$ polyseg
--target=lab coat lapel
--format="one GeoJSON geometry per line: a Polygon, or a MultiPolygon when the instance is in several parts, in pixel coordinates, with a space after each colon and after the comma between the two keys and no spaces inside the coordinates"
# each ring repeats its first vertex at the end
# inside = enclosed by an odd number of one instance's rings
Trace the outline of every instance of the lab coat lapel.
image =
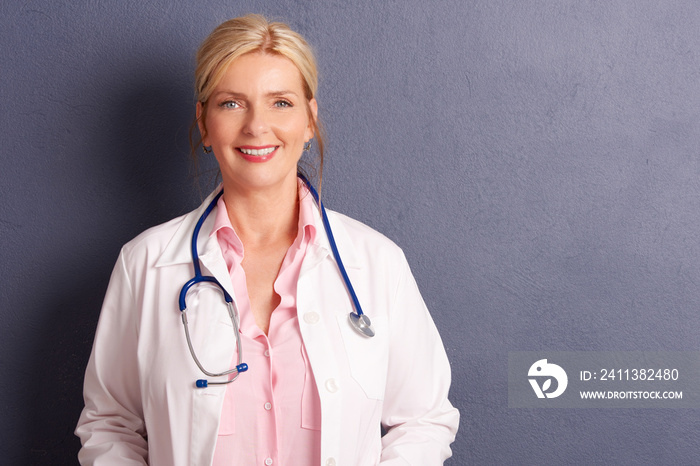
{"type": "MultiPolygon", "coordinates": [[[[210,385],[206,388],[195,388],[192,401],[193,411],[192,451],[191,464],[209,466],[212,460],[219,428],[220,415],[227,385],[210,385]]],[[[213,370],[217,371],[222,368],[221,364],[234,361],[236,352],[234,331],[223,301],[223,296],[221,303],[216,307],[216,311],[210,314],[212,316],[207,325],[214,329],[216,336],[203,346],[202,352],[212,366],[213,370]]],[[[231,296],[236,301],[227,267],[215,237],[209,238],[207,242],[205,252],[200,255],[203,275],[210,274],[216,278],[231,296]]],[[[213,379],[202,374],[202,377],[209,380],[224,380],[229,376],[213,379]]]]}
{"type": "MultiPolygon", "coordinates": [[[[221,365],[232,361],[235,353],[235,338],[232,333],[232,326],[222,297],[221,303],[210,304],[206,301],[190,314],[190,330],[197,354],[206,369],[216,371],[222,369],[221,365]]],[[[191,404],[192,422],[189,427],[191,443],[189,464],[209,466],[212,460],[219,426],[219,419],[226,386],[211,385],[206,388],[195,388],[193,382],[191,404]]],[[[162,268],[187,265],[193,276],[191,245],[193,231],[201,216],[221,188],[220,187],[207,197],[200,207],[181,218],[181,223],[156,263],[156,267],[162,268]]],[[[235,296],[226,264],[218,244],[216,236],[210,237],[215,217],[215,208],[204,222],[197,239],[197,247],[203,275],[214,276],[235,301],[235,296]]],[[[188,293],[188,308],[198,299],[188,293]]],[[[202,378],[209,379],[201,373],[202,378]]]]}
{"type": "MultiPolygon", "coordinates": [[[[343,378],[340,372],[336,353],[340,336],[337,324],[337,316],[341,314],[348,315],[352,308],[346,288],[335,261],[319,214],[315,223],[317,231],[316,240],[308,246],[301,270],[297,290],[297,310],[300,329],[304,343],[313,371],[321,402],[322,420],[322,444],[321,458],[337,457],[341,451],[342,433],[342,424],[336,421],[342,418],[342,388],[339,384],[343,378]]],[[[346,269],[357,267],[356,257],[347,233],[340,224],[332,220],[334,213],[329,212],[330,220],[336,242],[346,269]]]]}
{"type": "MultiPolygon", "coordinates": [[[[227,385],[210,385],[206,388],[193,389],[193,430],[191,436],[192,441],[191,464],[209,466],[212,460],[219,428],[220,415],[227,385]]],[[[215,329],[216,337],[203,346],[204,356],[215,365],[208,367],[220,368],[222,363],[234,361],[236,352],[235,339],[232,326],[222,298],[221,304],[217,307],[208,324],[215,329]]],[[[206,232],[206,240],[201,243],[204,251],[199,257],[203,267],[201,272],[205,275],[209,274],[215,277],[232,297],[235,305],[236,299],[226,264],[215,236],[210,239],[208,233],[211,229],[202,227],[202,233],[206,232]]],[[[217,379],[225,381],[226,377],[221,377],[217,379]]],[[[214,380],[203,375],[204,379],[214,380]]]]}
{"type": "Polygon", "coordinates": [[[342,430],[339,422],[342,412],[342,399],[340,393],[330,392],[327,387],[337,387],[337,381],[341,379],[336,360],[333,343],[334,335],[329,334],[329,326],[334,325],[335,319],[333,312],[339,301],[338,297],[344,293],[342,278],[339,283],[334,277],[339,275],[329,250],[316,244],[310,244],[305,257],[297,288],[297,309],[299,326],[313,372],[321,403],[322,426],[321,458],[334,457],[340,450],[342,430]]]}

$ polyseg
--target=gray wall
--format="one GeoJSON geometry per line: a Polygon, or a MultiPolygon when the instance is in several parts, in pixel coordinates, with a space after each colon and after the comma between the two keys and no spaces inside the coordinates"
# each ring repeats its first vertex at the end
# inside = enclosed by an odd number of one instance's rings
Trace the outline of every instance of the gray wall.
{"type": "Polygon", "coordinates": [[[329,139],[324,185],[326,204],[382,231],[403,247],[445,342],[453,367],[452,399],[464,416],[451,464],[557,464],[572,463],[663,464],[696,462],[700,433],[697,410],[520,410],[507,408],[507,353],[518,350],[699,350],[700,282],[698,226],[700,222],[700,9],[695,1],[582,0],[350,1],[117,1],[66,2],[9,0],[0,5],[0,155],[0,218],[2,283],[0,287],[1,448],[5,464],[72,464],[79,443],[71,434],[81,408],[81,383],[103,294],[119,247],[140,231],[193,208],[200,199],[187,157],[187,129],[193,115],[192,66],[195,47],[219,21],[252,11],[286,19],[315,45],[321,66],[320,104],[329,139]]]}

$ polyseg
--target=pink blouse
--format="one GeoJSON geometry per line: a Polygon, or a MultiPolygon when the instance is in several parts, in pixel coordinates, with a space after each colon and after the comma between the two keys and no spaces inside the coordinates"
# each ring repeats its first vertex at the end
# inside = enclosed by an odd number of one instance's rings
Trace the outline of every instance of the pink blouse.
{"type": "MultiPolygon", "coordinates": [[[[240,374],[237,380],[227,385],[214,457],[213,465],[305,465],[319,463],[321,446],[321,414],[320,399],[298,325],[296,302],[297,283],[302,263],[308,244],[314,240],[316,232],[313,222],[313,209],[317,208],[306,187],[300,184],[299,225],[297,237],[288,250],[274,284],[275,291],[282,299],[271,315],[268,335],[264,334],[254,321],[247,291],[245,272],[241,265],[244,255],[243,245],[231,226],[223,196],[218,201],[214,227],[211,234],[216,235],[229,271],[239,312],[244,362],[248,363],[249,371],[240,374]]],[[[231,367],[235,365],[237,357],[235,353],[231,367]]]]}

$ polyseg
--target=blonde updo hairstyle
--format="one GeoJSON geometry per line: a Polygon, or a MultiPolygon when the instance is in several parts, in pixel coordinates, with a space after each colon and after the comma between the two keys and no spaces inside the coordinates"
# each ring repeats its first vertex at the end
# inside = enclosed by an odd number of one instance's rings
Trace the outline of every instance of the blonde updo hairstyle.
{"type": "MultiPolygon", "coordinates": [[[[206,134],[206,117],[209,98],[223,77],[230,64],[240,56],[250,53],[258,53],[280,55],[292,61],[301,74],[306,99],[306,106],[318,148],[319,156],[319,178],[322,172],[324,148],[322,128],[319,120],[313,116],[308,101],[315,97],[318,85],[318,74],[316,61],[310,46],[302,36],[293,30],[286,24],[279,22],[270,22],[262,15],[251,14],[232,19],[221,24],[211,32],[201,45],[196,55],[195,88],[197,101],[201,103],[202,109],[199,119],[206,134]]],[[[195,120],[190,130],[190,141],[193,157],[196,149],[202,142],[203,133],[197,143],[193,144],[192,134],[199,120],[195,120]]]]}

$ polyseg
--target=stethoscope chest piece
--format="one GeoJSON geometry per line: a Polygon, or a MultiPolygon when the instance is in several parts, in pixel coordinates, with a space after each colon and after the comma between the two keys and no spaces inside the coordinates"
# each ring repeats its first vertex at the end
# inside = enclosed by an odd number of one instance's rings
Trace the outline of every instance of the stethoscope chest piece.
{"type": "Polygon", "coordinates": [[[353,328],[359,333],[364,336],[369,337],[374,337],[375,333],[371,326],[371,322],[368,316],[364,314],[359,315],[352,311],[349,315],[349,320],[353,328]]]}

